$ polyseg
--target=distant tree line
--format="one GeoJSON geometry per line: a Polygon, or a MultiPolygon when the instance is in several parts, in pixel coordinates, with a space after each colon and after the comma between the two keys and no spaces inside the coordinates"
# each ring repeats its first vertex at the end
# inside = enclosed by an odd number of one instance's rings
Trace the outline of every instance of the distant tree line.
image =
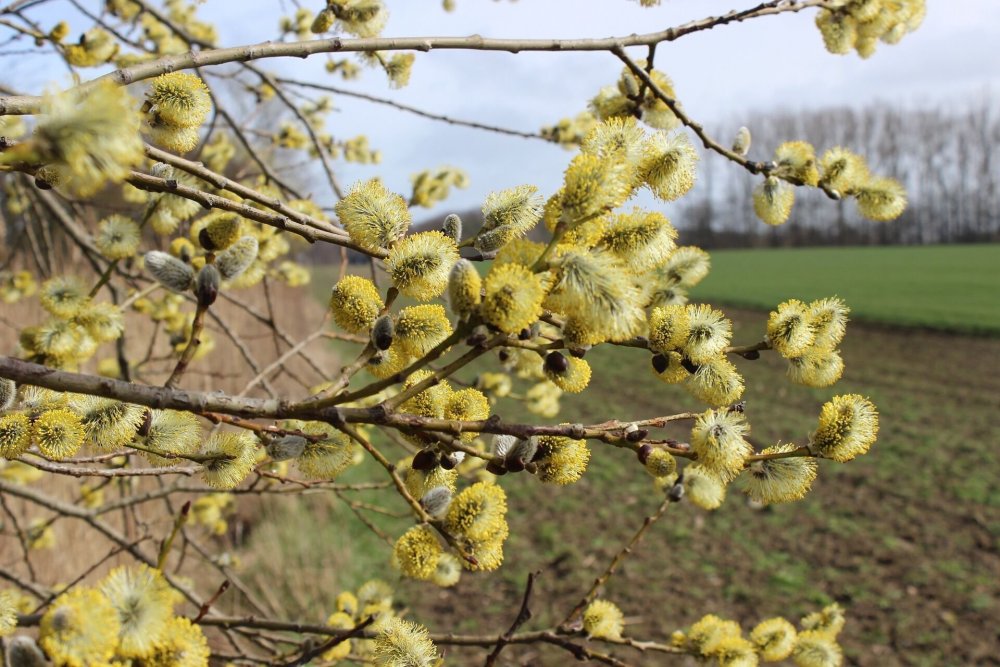
{"type": "Polygon", "coordinates": [[[773,229],[755,218],[751,198],[758,179],[747,172],[721,169],[715,157],[704,158],[699,168],[699,182],[695,189],[670,216],[682,231],[684,242],[707,247],[950,243],[1000,241],[1000,133],[1000,116],[992,96],[986,95],[953,107],[914,109],[881,104],[859,109],[839,108],[800,112],[760,112],[730,124],[732,136],[740,124],[750,128],[754,140],[749,157],[766,161],[782,141],[800,139],[813,143],[818,155],[832,146],[845,145],[865,157],[873,171],[900,179],[907,188],[910,203],[904,215],[890,224],[872,224],[861,219],[851,201],[832,203],[820,191],[799,191],[789,222],[773,229]]]}

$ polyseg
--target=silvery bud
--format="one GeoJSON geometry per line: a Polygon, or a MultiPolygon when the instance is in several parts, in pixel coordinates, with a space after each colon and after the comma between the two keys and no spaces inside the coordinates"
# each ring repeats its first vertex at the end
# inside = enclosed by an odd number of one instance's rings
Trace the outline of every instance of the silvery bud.
{"type": "Polygon", "coordinates": [[[276,438],[267,443],[265,447],[267,453],[273,461],[278,462],[296,458],[301,455],[307,443],[306,438],[296,435],[287,435],[282,437],[276,438]]]}
{"type": "Polygon", "coordinates": [[[153,250],[145,253],[144,258],[146,268],[160,284],[174,292],[183,293],[190,288],[195,277],[193,267],[165,252],[153,250]]]}
{"type": "Polygon", "coordinates": [[[505,457],[518,440],[514,435],[494,435],[492,441],[492,447],[493,453],[500,457],[505,457]]]}
{"type": "Polygon", "coordinates": [[[45,667],[49,664],[44,655],[32,638],[25,636],[17,636],[10,639],[7,644],[6,655],[7,663],[8,667],[45,667]]]}
{"type": "Polygon", "coordinates": [[[683,477],[679,477],[667,493],[669,499],[674,502],[678,502],[683,498],[685,491],[683,483],[683,477]]]}
{"type": "Polygon", "coordinates": [[[17,387],[14,381],[0,377],[0,412],[9,409],[13,404],[16,394],[17,387]]]}
{"type": "Polygon", "coordinates": [[[463,226],[461,218],[456,214],[449,214],[445,219],[443,223],[442,230],[445,236],[449,237],[457,243],[460,243],[461,239],[463,226]]]}
{"type": "Polygon", "coordinates": [[[640,90],[639,82],[635,76],[630,72],[627,72],[620,80],[623,88],[622,92],[629,98],[638,98],[640,90]]]}
{"type": "Polygon", "coordinates": [[[497,251],[509,242],[514,235],[513,230],[507,226],[501,226],[487,232],[479,234],[476,238],[473,246],[478,250],[485,255],[497,251]]]}
{"type": "Polygon", "coordinates": [[[505,467],[512,472],[519,472],[524,470],[526,464],[532,461],[538,449],[537,439],[533,437],[518,440],[508,451],[505,457],[505,467]]]}
{"type": "Polygon", "coordinates": [[[223,280],[232,280],[244,272],[256,259],[258,251],[258,243],[255,237],[249,236],[243,236],[224,251],[217,256],[216,265],[223,280]]]}
{"type": "Polygon", "coordinates": [[[195,285],[195,293],[197,297],[199,307],[206,308],[212,305],[217,298],[221,281],[220,271],[212,264],[206,264],[198,273],[195,285]]]}
{"type": "Polygon", "coordinates": [[[738,130],[732,146],[732,151],[738,155],[745,156],[749,151],[751,144],[751,133],[747,127],[743,126],[738,130]]]}
{"type": "Polygon", "coordinates": [[[451,501],[452,495],[451,490],[444,486],[437,486],[427,491],[420,500],[420,504],[431,516],[436,517],[441,516],[446,512],[451,501]]]}
{"type": "Polygon", "coordinates": [[[152,166],[150,172],[154,177],[165,179],[171,179],[174,174],[173,166],[160,162],[155,162],[152,166]]]}
{"type": "Polygon", "coordinates": [[[395,329],[393,320],[390,314],[387,313],[376,320],[372,328],[371,337],[372,342],[376,349],[384,351],[391,347],[395,334],[395,329]]]}
{"type": "Polygon", "coordinates": [[[450,470],[456,468],[464,459],[466,453],[459,451],[455,452],[449,452],[441,456],[440,466],[446,470],[450,470]]]}

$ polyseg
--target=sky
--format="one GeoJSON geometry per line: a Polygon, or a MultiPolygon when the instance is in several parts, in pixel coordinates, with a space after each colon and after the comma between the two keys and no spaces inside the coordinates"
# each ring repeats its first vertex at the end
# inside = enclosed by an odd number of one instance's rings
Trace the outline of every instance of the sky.
{"type": "MultiPolygon", "coordinates": [[[[945,105],[973,96],[1000,92],[1000,5],[997,0],[928,0],[927,18],[921,28],[893,46],[883,45],[871,59],[828,54],[813,23],[816,11],[766,17],[690,35],[657,48],[656,65],[674,80],[676,90],[688,113],[712,131],[714,127],[732,128],[749,110],[804,109],[847,104],[859,107],[876,101],[910,106],[945,105]]],[[[470,51],[418,52],[409,86],[400,90],[390,90],[381,71],[367,70],[360,82],[345,82],[324,72],[325,56],[258,62],[281,75],[352,88],[451,116],[531,131],[578,113],[602,86],[614,83],[622,67],[610,53],[494,53],[470,51]]],[[[408,194],[410,173],[443,165],[459,166],[469,174],[471,185],[428,213],[436,215],[478,206],[488,192],[524,183],[537,184],[546,195],[558,188],[562,172],[573,153],[551,144],[438,123],[365,102],[334,95],[335,110],[327,127],[338,138],[367,134],[373,147],[382,150],[383,163],[377,166],[338,163],[337,172],[343,184],[380,175],[392,189],[408,194]]],[[[387,0],[391,16],[382,36],[465,35],[476,33],[489,37],[601,37],[653,31],[756,4],[755,0],[664,0],[658,8],[644,8],[632,0],[456,0],[457,11],[445,13],[437,0],[387,0]]],[[[293,3],[270,0],[204,0],[198,15],[218,25],[221,47],[274,39],[280,15],[294,13],[293,3]]],[[[65,70],[35,67],[26,60],[13,63],[1,80],[33,93],[44,87],[44,78],[65,78],[65,70]]],[[[32,14],[45,26],[65,16],[56,2],[32,14]]],[[[333,202],[321,179],[314,179],[312,193],[320,204],[333,202]]],[[[73,35],[91,26],[86,18],[70,18],[73,35]]],[[[636,59],[646,56],[643,46],[630,52],[636,59]]],[[[322,2],[302,0],[305,7],[322,2]]]]}

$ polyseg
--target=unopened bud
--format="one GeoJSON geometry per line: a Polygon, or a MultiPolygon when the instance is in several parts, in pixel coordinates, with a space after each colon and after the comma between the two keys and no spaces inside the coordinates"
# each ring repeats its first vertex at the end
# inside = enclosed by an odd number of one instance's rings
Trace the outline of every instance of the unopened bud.
{"type": "Polygon", "coordinates": [[[63,173],[57,168],[53,166],[45,165],[36,170],[34,177],[36,187],[42,190],[50,190],[61,183],[63,179],[63,173]]]}
{"type": "Polygon", "coordinates": [[[430,470],[438,465],[438,453],[432,449],[423,449],[414,456],[411,465],[414,470],[420,470],[425,471],[430,470]]]}
{"type": "Polygon", "coordinates": [[[668,357],[662,354],[656,354],[651,358],[652,365],[655,371],[659,374],[665,372],[669,366],[669,361],[668,357]]]}
{"type": "Polygon", "coordinates": [[[752,350],[741,353],[742,357],[747,360],[758,360],[760,357],[760,352],[756,350],[752,350]]]}
{"type": "Polygon", "coordinates": [[[633,98],[637,98],[639,94],[639,83],[636,78],[631,72],[627,72],[622,76],[621,80],[623,91],[626,97],[633,98]]]}
{"type": "Polygon", "coordinates": [[[507,474],[507,471],[503,464],[495,460],[492,460],[487,463],[486,470],[491,473],[495,475],[500,476],[507,474]]]}
{"type": "Polygon", "coordinates": [[[468,345],[475,347],[483,345],[489,337],[489,329],[484,325],[478,325],[473,330],[472,334],[468,337],[466,341],[468,345]]]}
{"type": "Polygon", "coordinates": [[[7,665],[10,667],[45,667],[49,664],[44,655],[32,638],[20,635],[10,639],[7,644],[6,653],[7,665]]]}
{"type": "Polygon", "coordinates": [[[152,419],[152,412],[149,408],[144,411],[142,422],[137,430],[137,435],[141,437],[145,437],[149,435],[152,419]]]}
{"type": "Polygon", "coordinates": [[[420,500],[420,504],[430,515],[435,517],[443,515],[447,510],[452,498],[452,493],[450,489],[444,486],[437,486],[427,491],[420,500]]]}
{"type": "Polygon", "coordinates": [[[310,28],[312,33],[317,34],[321,34],[329,31],[333,24],[335,19],[334,11],[328,7],[325,8],[317,14],[310,28]]]}
{"type": "Polygon", "coordinates": [[[519,472],[525,469],[526,465],[535,457],[538,449],[538,444],[537,439],[533,437],[525,439],[519,439],[508,451],[505,457],[505,467],[512,472],[519,472]]]}
{"type": "Polygon", "coordinates": [[[558,374],[564,373],[568,368],[569,363],[568,362],[564,355],[557,351],[553,351],[546,355],[544,363],[546,370],[558,374]]]}
{"type": "Polygon", "coordinates": [[[751,133],[747,127],[743,126],[738,130],[732,146],[732,151],[738,155],[745,156],[749,151],[751,144],[751,133]]]}
{"type": "Polygon", "coordinates": [[[463,226],[461,218],[456,214],[449,214],[444,220],[442,227],[443,234],[456,242],[457,245],[461,240],[463,226]]]}
{"type": "Polygon", "coordinates": [[[198,273],[195,285],[195,293],[197,297],[199,307],[206,308],[212,305],[217,298],[221,282],[221,278],[219,270],[212,264],[206,264],[198,273]]]}
{"type": "Polygon", "coordinates": [[[441,457],[440,466],[446,470],[452,470],[464,460],[465,452],[449,452],[441,457]]]}
{"type": "Polygon", "coordinates": [[[509,226],[501,226],[486,232],[480,233],[475,239],[473,247],[481,252],[484,257],[488,257],[499,250],[510,241],[513,235],[512,230],[509,226]]]}
{"type": "Polygon", "coordinates": [[[160,162],[156,162],[151,166],[150,173],[155,177],[165,179],[171,179],[174,174],[173,166],[160,162]]]}
{"type": "Polygon", "coordinates": [[[493,435],[492,444],[492,450],[498,457],[505,457],[518,440],[515,436],[506,434],[500,435],[493,435]]]}
{"type": "Polygon", "coordinates": [[[639,442],[646,438],[649,434],[648,430],[644,429],[636,428],[636,429],[625,434],[625,439],[629,442],[639,442]]]}
{"type": "Polygon", "coordinates": [[[307,439],[298,435],[288,435],[273,439],[266,444],[265,448],[267,453],[274,462],[278,462],[296,458],[302,454],[307,443],[307,439]]]}
{"type": "Polygon", "coordinates": [[[683,483],[683,476],[680,475],[668,492],[668,498],[674,502],[678,502],[683,498],[685,491],[683,483]]]}
{"type": "Polygon", "coordinates": [[[187,291],[194,280],[195,274],[191,266],[165,252],[153,250],[144,254],[145,266],[158,282],[172,291],[180,293],[187,291]]]}
{"type": "Polygon", "coordinates": [[[257,257],[259,245],[257,239],[251,236],[243,236],[217,257],[216,264],[223,280],[232,280],[244,272],[254,261],[257,257]]]}
{"type": "Polygon", "coordinates": [[[15,382],[5,378],[0,378],[0,412],[9,409],[13,404],[15,398],[17,389],[15,382]]]}
{"type": "Polygon", "coordinates": [[[592,347],[588,345],[589,346],[585,346],[569,348],[570,355],[576,358],[583,359],[588,350],[592,347]]]}
{"type": "Polygon", "coordinates": [[[372,330],[371,337],[372,342],[376,349],[381,350],[387,350],[391,347],[395,333],[394,321],[389,313],[383,315],[376,320],[372,330]]]}
{"type": "Polygon", "coordinates": [[[637,451],[637,455],[640,462],[644,465],[648,459],[649,455],[653,450],[652,446],[648,444],[643,444],[637,451]]]}
{"type": "Polygon", "coordinates": [[[699,366],[695,364],[688,358],[685,357],[681,359],[681,365],[690,373],[696,373],[699,367],[699,366]]]}

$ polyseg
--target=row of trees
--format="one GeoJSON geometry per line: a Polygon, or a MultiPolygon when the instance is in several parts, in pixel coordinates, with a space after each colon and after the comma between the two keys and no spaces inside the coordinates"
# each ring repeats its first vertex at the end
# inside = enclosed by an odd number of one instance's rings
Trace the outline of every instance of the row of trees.
{"type": "Polygon", "coordinates": [[[835,146],[848,146],[866,156],[873,169],[892,174],[906,185],[910,204],[896,225],[871,225],[862,218],[851,201],[833,203],[821,191],[801,191],[788,223],[779,228],[763,227],[753,213],[752,193],[759,179],[745,172],[726,169],[711,156],[703,161],[698,184],[673,218],[685,231],[687,240],[708,247],[841,244],[917,244],[997,241],[1000,237],[1000,174],[993,148],[1000,142],[1000,120],[995,96],[984,94],[963,104],[931,108],[907,108],[883,104],[861,108],[833,108],[804,112],[758,112],[732,121],[718,135],[734,134],[739,125],[749,126],[754,140],[749,156],[766,161],[774,147],[791,136],[807,140],[820,151],[835,146]]]}

